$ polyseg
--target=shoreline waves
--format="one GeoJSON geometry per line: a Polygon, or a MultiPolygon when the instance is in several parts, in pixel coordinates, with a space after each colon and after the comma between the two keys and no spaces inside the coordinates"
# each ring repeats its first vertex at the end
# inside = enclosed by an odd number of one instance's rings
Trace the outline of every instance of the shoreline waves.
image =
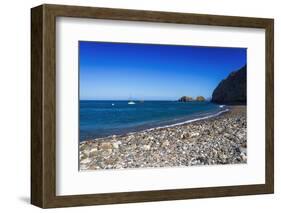
{"type": "Polygon", "coordinates": [[[86,141],[80,142],[79,146],[80,156],[80,171],[90,170],[113,169],[140,168],[171,167],[202,165],[235,164],[246,163],[247,159],[246,106],[230,106],[215,114],[178,123],[129,133],[122,135],[114,135],[102,138],[98,138],[86,141]]]}
{"type": "Polygon", "coordinates": [[[183,103],[175,101],[154,101],[136,102],[136,104],[131,105],[126,101],[100,101],[93,100],[89,101],[80,101],[79,120],[79,142],[116,135],[124,135],[133,132],[137,132],[153,128],[161,127],[183,122],[203,117],[214,114],[223,110],[225,110],[218,105],[208,101],[202,102],[196,101],[183,103]]]}
{"type": "MultiPolygon", "coordinates": [[[[96,140],[109,138],[114,137],[120,137],[124,136],[128,134],[131,134],[141,132],[148,132],[165,128],[173,127],[181,125],[187,124],[198,121],[208,119],[213,118],[222,114],[229,111],[228,107],[227,109],[217,112],[216,113],[205,116],[192,119],[189,119],[185,121],[177,122],[179,123],[174,123],[162,126],[154,127],[138,131],[134,131],[126,133],[127,134],[114,135],[103,137],[96,138],[89,140],[87,140],[79,142],[81,144],[85,143],[89,141],[94,141],[96,140]]],[[[220,105],[223,106],[225,105],[220,105]]]]}

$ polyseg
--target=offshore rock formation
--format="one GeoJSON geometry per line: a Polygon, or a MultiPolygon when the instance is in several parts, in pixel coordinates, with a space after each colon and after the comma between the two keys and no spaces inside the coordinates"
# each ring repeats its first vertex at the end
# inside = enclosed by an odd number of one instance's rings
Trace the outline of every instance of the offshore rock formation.
{"type": "Polygon", "coordinates": [[[198,101],[205,101],[206,99],[202,96],[197,96],[194,100],[192,97],[188,96],[183,96],[177,101],[181,102],[185,102],[198,101]]]}
{"type": "Polygon", "coordinates": [[[196,101],[205,101],[205,98],[202,96],[197,96],[196,99],[196,101]]]}
{"type": "Polygon", "coordinates": [[[246,104],[247,97],[246,96],[246,90],[247,86],[246,81],[247,73],[247,69],[246,65],[237,71],[230,73],[228,77],[220,82],[213,92],[212,97],[212,102],[220,104],[229,104],[227,105],[234,104],[246,104]]]}
{"type": "Polygon", "coordinates": [[[193,101],[193,98],[189,96],[183,96],[177,101],[182,102],[186,102],[193,101]]]}

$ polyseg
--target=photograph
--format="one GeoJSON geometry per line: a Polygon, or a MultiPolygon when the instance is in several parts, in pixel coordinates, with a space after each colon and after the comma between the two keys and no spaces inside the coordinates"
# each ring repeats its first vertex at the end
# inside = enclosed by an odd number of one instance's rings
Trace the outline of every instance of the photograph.
{"type": "Polygon", "coordinates": [[[162,168],[198,166],[210,166],[242,164],[247,164],[247,47],[231,47],[159,44],[125,43],[94,41],[78,41],[78,48],[79,64],[78,68],[79,74],[79,110],[78,114],[79,122],[78,137],[79,171],[109,170],[118,169],[162,168]]]}
{"type": "MultiPolygon", "coordinates": [[[[274,182],[274,125],[275,121],[274,106],[274,37],[275,21],[272,15],[246,14],[241,12],[222,15],[217,11],[218,7],[210,5],[210,10],[203,13],[191,13],[187,10],[153,9],[142,7],[115,7],[42,4],[31,8],[31,22],[26,29],[30,31],[30,77],[28,81],[30,88],[30,155],[29,182],[30,203],[41,208],[52,208],[193,199],[224,197],[252,195],[273,194],[275,189],[274,182]]],[[[14,125],[15,119],[10,119],[14,125]]]]}

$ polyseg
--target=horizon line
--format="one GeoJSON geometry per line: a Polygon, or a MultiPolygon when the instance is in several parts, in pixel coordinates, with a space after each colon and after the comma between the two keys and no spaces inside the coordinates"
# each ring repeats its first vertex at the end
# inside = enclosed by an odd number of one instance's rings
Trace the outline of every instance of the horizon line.
{"type": "MultiPolygon", "coordinates": [[[[79,99],[79,101],[177,101],[180,99],[130,99],[132,100],[124,99],[79,99]]],[[[212,99],[207,99],[204,101],[209,101],[212,99]]],[[[195,99],[194,99],[189,102],[195,101],[197,100],[195,99]]]]}

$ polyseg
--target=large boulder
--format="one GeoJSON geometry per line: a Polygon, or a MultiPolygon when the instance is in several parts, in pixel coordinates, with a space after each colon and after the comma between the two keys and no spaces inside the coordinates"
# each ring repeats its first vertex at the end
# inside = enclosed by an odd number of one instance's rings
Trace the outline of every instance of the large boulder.
{"type": "Polygon", "coordinates": [[[211,101],[215,103],[222,104],[246,104],[247,98],[247,90],[246,92],[247,87],[247,83],[246,79],[247,75],[247,69],[246,65],[240,69],[229,74],[229,76],[225,79],[220,82],[213,92],[211,101]]]}

